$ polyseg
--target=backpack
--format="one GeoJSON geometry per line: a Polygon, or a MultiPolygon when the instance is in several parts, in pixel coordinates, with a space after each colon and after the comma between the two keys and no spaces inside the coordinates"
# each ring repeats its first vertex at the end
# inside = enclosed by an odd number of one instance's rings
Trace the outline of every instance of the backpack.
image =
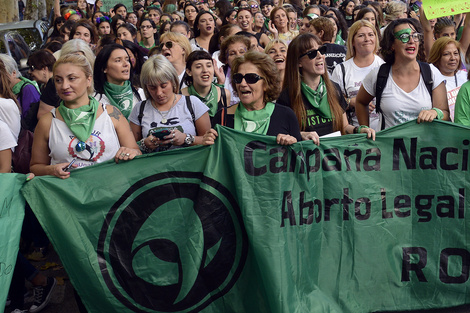
{"type": "MultiPolygon", "coordinates": [[[[380,107],[381,98],[388,79],[391,68],[391,63],[385,63],[380,66],[377,78],[376,87],[376,112],[382,114],[381,125],[381,130],[385,129],[385,121],[383,117],[383,114],[380,107]]],[[[420,73],[424,81],[426,87],[431,97],[432,102],[432,90],[433,82],[431,68],[428,63],[418,61],[420,69],[420,73]]]]}
{"type": "MultiPolygon", "coordinates": [[[[30,103],[30,107],[27,113],[23,118],[22,116],[22,128],[28,129],[29,131],[34,132],[34,130],[38,122],[37,116],[39,108],[40,101],[36,102],[30,103]]],[[[32,85],[28,83],[24,83],[21,88],[19,94],[18,92],[17,98],[21,105],[23,102],[23,88],[28,85],[32,85]]]]}

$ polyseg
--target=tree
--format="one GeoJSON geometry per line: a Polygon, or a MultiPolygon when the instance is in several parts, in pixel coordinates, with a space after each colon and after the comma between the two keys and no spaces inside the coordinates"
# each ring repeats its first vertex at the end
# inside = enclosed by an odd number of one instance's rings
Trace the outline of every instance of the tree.
{"type": "Polygon", "coordinates": [[[25,16],[24,20],[34,20],[41,19],[45,16],[47,19],[46,0],[28,0],[27,2],[25,16]]]}
{"type": "Polygon", "coordinates": [[[0,23],[5,23],[17,21],[19,20],[18,1],[16,0],[11,0],[7,1],[2,1],[2,5],[0,5],[0,23]]]}

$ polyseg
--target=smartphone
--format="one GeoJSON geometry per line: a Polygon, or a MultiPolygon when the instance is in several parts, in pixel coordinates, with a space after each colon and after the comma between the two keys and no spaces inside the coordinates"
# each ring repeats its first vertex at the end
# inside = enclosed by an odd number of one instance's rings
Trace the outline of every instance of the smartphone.
{"type": "Polygon", "coordinates": [[[154,137],[160,138],[158,139],[163,140],[166,139],[163,137],[170,135],[172,130],[173,129],[167,128],[160,128],[162,129],[157,129],[151,132],[154,137]]]}
{"type": "Polygon", "coordinates": [[[66,172],[69,170],[76,161],[76,159],[73,159],[67,166],[63,168],[63,171],[66,172]]]}

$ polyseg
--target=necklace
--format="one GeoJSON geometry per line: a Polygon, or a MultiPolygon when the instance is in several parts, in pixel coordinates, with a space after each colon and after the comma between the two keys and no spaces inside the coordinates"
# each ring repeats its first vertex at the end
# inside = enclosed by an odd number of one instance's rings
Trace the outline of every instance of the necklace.
{"type": "Polygon", "coordinates": [[[174,106],[176,101],[176,95],[175,93],[173,102],[172,104],[168,111],[165,112],[167,113],[162,113],[152,102],[153,106],[154,106],[161,117],[161,124],[166,124],[167,122],[167,117],[170,112],[174,106]]]}

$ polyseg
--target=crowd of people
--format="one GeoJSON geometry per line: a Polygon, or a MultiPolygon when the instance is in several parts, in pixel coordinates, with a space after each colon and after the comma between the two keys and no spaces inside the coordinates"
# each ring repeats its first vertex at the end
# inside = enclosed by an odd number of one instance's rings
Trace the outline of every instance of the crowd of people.
{"type": "MultiPolygon", "coordinates": [[[[15,148],[21,141],[20,131],[27,130],[34,133],[30,169],[34,175],[53,175],[66,180],[75,169],[114,159],[117,163],[131,160],[138,155],[197,145],[212,145],[219,135],[213,127],[218,124],[242,131],[277,137],[277,144],[290,145],[300,141],[310,141],[319,146],[321,136],[364,134],[373,141],[378,131],[415,119],[420,123],[438,119],[470,126],[470,83],[467,69],[470,64],[470,15],[462,14],[428,20],[420,1],[304,0],[201,0],[136,0],[131,8],[117,2],[112,8],[104,8],[101,0],[91,5],[85,0],[78,0],[76,6],[60,7],[59,0],[54,1],[55,17],[45,46],[28,57],[29,79],[21,75],[15,60],[6,54],[0,56],[0,173],[18,172],[15,162],[15,148]]],[[[24,280],[29,279],[35,287],[35,301],[29,312],[40,312],[47,304],[56,280],[39,275],[20,252],[9,297],[15,313],[22,312],[24,280]]],[[[48,240],[31,211],[27,205],[25,225],[29,225],[27,235],[33,254],[42,258],[47,252],[48,240]]]]}

